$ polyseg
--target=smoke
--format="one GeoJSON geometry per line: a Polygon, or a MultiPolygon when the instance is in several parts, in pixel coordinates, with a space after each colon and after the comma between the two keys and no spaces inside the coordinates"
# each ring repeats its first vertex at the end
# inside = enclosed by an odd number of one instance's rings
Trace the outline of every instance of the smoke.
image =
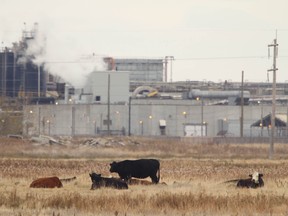
{"type": "Polygon", "coordinates": [[[63,36],[61,37],[56,34],[49,34],[49,32],[41,31],[37,27],[35,30],[35,35],[33,40],[28,40],[27,43],[28,47],[26,53],[26,57],[34,56],[33,60],[34,64],[39,65],[43,65],[46,72],[55,76],[56,77],[60,77],[64,82],[68,83],[76,88],[83,88],[87,80],[88,75],[92,72],[97,71],[104,71],[107,67],[104,61],[102,56],[98,56],[92,53],[90,54],[85,53],[85,52],[73,38],[63,36]]]}
{"type": "MultiPolygon", "coordinates": [[[[31,61],[36,65],[42,65],[45,61],[45,37],[43,34],[39,34],[38,31],[38,24],[36,23],[34,24],[34,28],[30,31],[26,31],[26,23],[24,23],[25,27],[22,33],[22,41],[23,39],[27,46],[28,47],[24,50],[20,49],[22,50],[20,51],[25,51],[25,53],[20,53],[23,54],[17,61],[18,64],[24,64],[30,61],[31,61]]],[[[22,47],[22,46],[19,42],[19,46],[22,47]]]]}

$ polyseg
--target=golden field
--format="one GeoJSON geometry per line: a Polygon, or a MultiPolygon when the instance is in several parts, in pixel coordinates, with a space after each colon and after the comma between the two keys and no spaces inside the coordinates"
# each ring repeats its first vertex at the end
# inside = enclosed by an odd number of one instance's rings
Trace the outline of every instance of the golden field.
{"type": "Polygon", "coordinates": [[[177,140],[152,139],[131,137],[131,138],[124,137],[110,138],[122,144],[109,144],[104,146],[94,145],[85,145],[85,138],[72,139],[64,144],[39,144],[26,140],[18,140],[1,137],[0,142],[0,215],[76,215],[164,215],[288,215],[288,149],[286,144],[275,144],[275,152],[272,159],[268,159],[269,144],[198,144],[177,140]],[[103,175],[118,177],[115,173],[109,173],[109,162],[138,158],[155,158],[160,160],[161,166],[161,181],[167,184],[149,185],[131,185],[128,190],[119,190],[108,188],[104,188],[97,190],[90,190],[91,184],[89,173],[94,171],[103,175]],[[232,183],[224,183],[225,181],[238,178],[245,178],[254,171],[263,172],[265,187],[258,189],[239,189],[232,183]],[[64,188],[46,189],[39,189],[29,188],[30,183],[37,177],[57,176],[61,178],[78,177],[75,181],[63,183],[64,188]]]}

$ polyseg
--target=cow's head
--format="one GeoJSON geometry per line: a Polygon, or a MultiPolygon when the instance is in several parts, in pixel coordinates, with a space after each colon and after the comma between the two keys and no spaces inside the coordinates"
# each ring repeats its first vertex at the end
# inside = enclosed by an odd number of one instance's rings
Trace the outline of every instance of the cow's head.
{"type": "Polygon", "coordinates": [[[257,172],[253,172],[255,173],[248,175],[251,177],[251,181],[255,183],[255,184],[259,184],[259,180],[262,176],[263,178],[263,174],[257,172]]]}
{"type": "Polygon", "coordinates": [[[117,162],[113,161],[115,162],[110,163],[110,172],[117,172],[118,170],[118,166],[117,162]]]}
{"type": "Polygon", "coordinates": [[[91,178],[91,181],[93,182],[97,181],[96,182],[100,180],[101,178],[101,174],[97,174],[94,172],[89,174],[91,178]]]}

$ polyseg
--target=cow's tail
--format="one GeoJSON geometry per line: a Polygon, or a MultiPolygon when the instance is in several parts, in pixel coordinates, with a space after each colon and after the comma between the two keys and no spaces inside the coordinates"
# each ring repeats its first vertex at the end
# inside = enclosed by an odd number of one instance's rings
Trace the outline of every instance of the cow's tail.
{"type": "Polygon", "coordinates": [[[61,182],[69,182],[77,179],[76,178],[75,176],[71,178],[60,179],[61,182]]]}
{"type": "Polygon", "coordinates": [[[157,183],[159,183],[160,179],[160,164],[157,172],[157,183]]]}
{"type": "Polygon", "coordinates": [[[222,183],[235,183],[239,181],[241,179],[232,179],[234,180],[229,180],[222,183]]]}

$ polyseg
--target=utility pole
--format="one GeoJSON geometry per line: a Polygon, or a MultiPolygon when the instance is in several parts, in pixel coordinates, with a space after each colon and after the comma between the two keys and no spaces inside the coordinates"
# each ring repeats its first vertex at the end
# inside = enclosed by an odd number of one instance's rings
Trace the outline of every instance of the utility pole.
{"type": "Polygon", "coordinates": [[[276,64],[277,52],[278,48],[277,39],[274,39],[274,43],[269,45],[268,44],[268,48],[273,47],[273,68],[268,70],[268,72],[273,71],[273,76],[272,95],[272,104],[271,123],[271,127],[270,144],[269,155],[269,159],[271,159],[273,158],[274,150],[274,142],[275,124],[275,119],[276,101],[276,72],[278,69],[276,68],[276,64]]]}
{"type": "Polygon", "coordinates": [[[241,110],[240,125],[240,136],[242,139],[243,135],[244,117],[244,101],[243,94],[243,90],[244,86],[243,88],[244,76],[244,71],[242,71],[241,87],[241,110]]]}
{"type": "Polygon", "coordinates": [[[168,63],[168,56],[165,56],[164,65],[164,82],[167,83],[167,75],[168,71],[167,67],[168,63]]]}
{"type": "Polygon", "coordinates": [[[107,126],[108,136],[110,136],[110,72],[108,72],[108,90],[107,99],[108,97],[107,104],[107,126]]]}
{"type": "MultiPolygon", "coordinates": [[[[129,100],[129,112],[128,110],[129,114],[128,112],[128,119],[129,117],[128,122],[128,136],[131,136],[131,101],[132,99],[130,95],[129,100]]],[[[141,123],[142,125],[142,129],[143,127],[143,122],[141,123]]],[[[142,136],[143,134],[143,129],[142,131],[142,136]]]]}
{"type": "Polygon", "coordinates": [[[203,137],[203,129],[204,115],[204,102],[202,97],[201,102],[201,137],[203,137]]]}
{"type": "Polygon", "coordinates": [[[40,96],[40,67],[39,64],[41,63],[38,63],[38,99],[40,96]]]}

